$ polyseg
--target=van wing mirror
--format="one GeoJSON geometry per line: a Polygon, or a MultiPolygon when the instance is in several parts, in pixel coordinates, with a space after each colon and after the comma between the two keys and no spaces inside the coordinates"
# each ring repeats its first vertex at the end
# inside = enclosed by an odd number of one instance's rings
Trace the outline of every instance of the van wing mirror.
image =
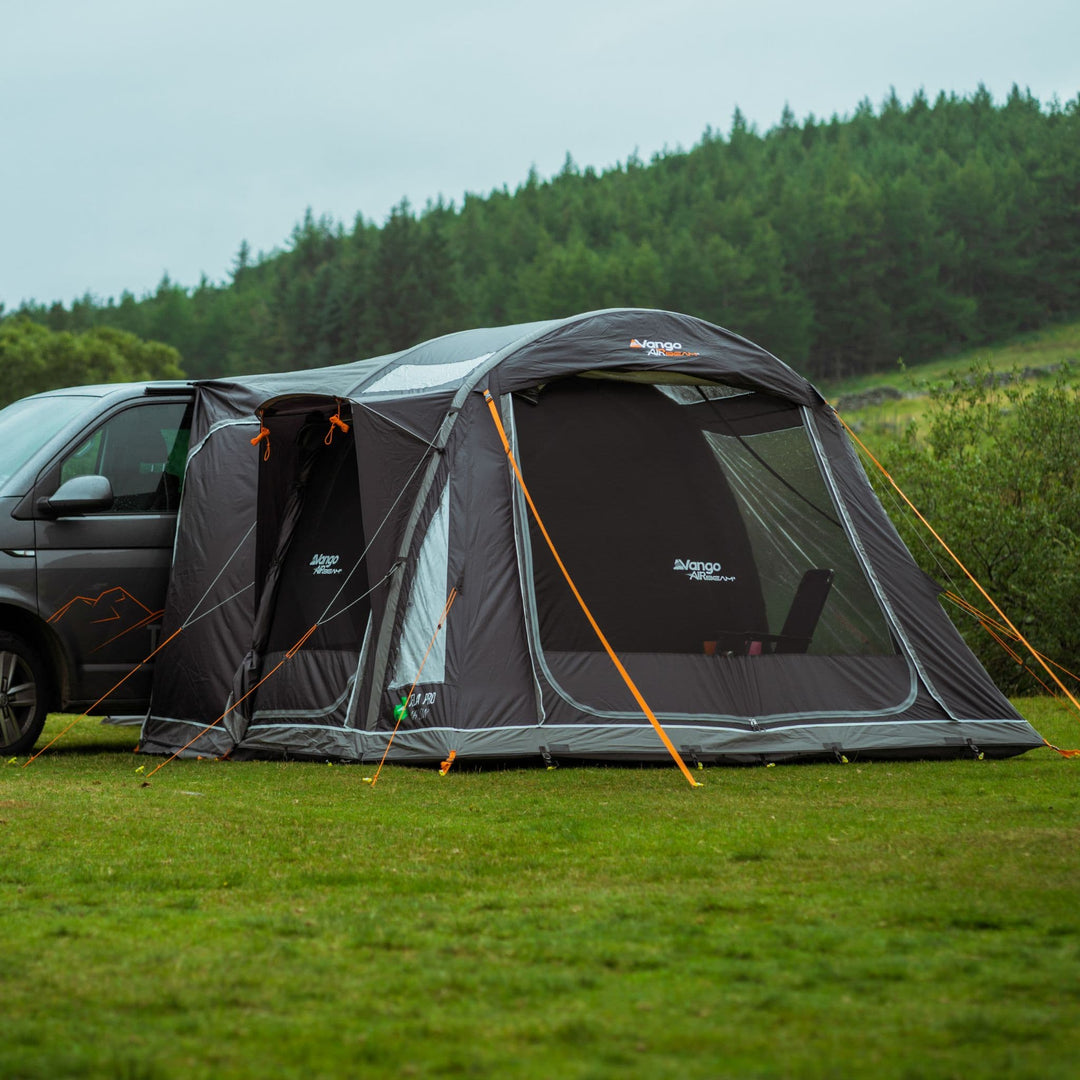
{"type": "Polygon", "coordinates": [[[87,475],[72,478],[62,484],[52,496],[39,498],[36,503],[36,510],[40,515],[51,518],[84,514],[109,510],[113,505],[114,497],[110,481],[103,475],[87,475]]]}

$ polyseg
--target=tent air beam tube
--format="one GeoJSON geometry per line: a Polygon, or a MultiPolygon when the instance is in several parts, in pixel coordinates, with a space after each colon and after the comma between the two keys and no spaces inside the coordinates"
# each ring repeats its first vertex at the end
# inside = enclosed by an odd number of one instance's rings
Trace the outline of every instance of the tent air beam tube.
{"type": "Polygon", "coordinates": [[[554,558],[576,599],[602,646],[637,703],[642,710],[676,764],[692,787],[702,786],[693,776],[686,764],[605,637],[573,581],[545,527],[526,485],[515,458],[504,427],[490,390],[484,389],[483,394],[517,482],[538,526],[548,545],[554,558]]]}

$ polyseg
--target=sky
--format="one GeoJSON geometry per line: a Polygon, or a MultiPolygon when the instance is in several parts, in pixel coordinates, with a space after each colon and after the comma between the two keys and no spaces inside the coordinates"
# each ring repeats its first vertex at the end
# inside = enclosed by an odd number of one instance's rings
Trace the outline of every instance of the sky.
{"type": "Polygon", "coordinates": [[[558,173],[568,153],[580,167],[611,168],[628,158],[693,147],[707,127],[726,135],[736,106],[763,132],[777,123],[786,103],[798,119],[850,115],[864,98],[877,108],[893,89],[906,104],[916,92],[972,94],[981,82],[1001,102],[1015,83],[1042,101],[1066,103],[1080,95],[1080,4],[1075,0],[914,0],[883,6],[860,0],[742,0],[546,0],[542,3],[314,0],[0,0],[0,302],[10,312],[25,300],[68,303],[88,292],[98,299],[152,292],[165,274],[184,286],[227,280],[242,240],[256,253],[284,248],[306,208],[351,226],[358,214],[379,225],[404,197],[417,209],[441,197],[460,206],[463,196],[519,186],[533,166],[543,179],[558,173]]]}

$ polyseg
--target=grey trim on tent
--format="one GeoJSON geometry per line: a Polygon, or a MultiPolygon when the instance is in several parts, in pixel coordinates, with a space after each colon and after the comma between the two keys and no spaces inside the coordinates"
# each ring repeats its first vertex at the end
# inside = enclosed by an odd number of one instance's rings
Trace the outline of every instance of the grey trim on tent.
{"type": "MultiPolygon", "coordinates": [[[[345,732],[356,735],[357,729],[337,724],[322,724],[274,723],[258,724],[258,729],[250,740],[246,737],[240,744],[241,749],[245,747],[251,742],[257,741],[258,735],[264,731],[289,729],[293,730],[310,731],[314,730],[340,732],[345,732]]],[[[282,715],[293,716],[306,715],[296,711],[276,713],[269,713],[265,715],[282,715]]],[[[347,691],[338,698],[339,702],[345,698],[347,691]]]]}
{"type": "Polygon", "coordinates": [[[319,732],[322,737],[317,750],[299,747],[293,737],[297,727],[290,725],[263,725],[232,755],[235,759],[267,753],[294,758],[324,761],[334,759],[363,761],[367,736],[357,729],[334,726],[309,725],[305,730],[319,732]]]}
{"type": "Polygon", "coordinates": [[[365,666],[371,634],[373,613],[369,610],[355,674],[352,681],[352,692],[346,709],[345,726],[351,729],[358,729],[357,721],[358,711],[357,704],[365,666]]]}
{"type": "MultiPolygon", "coordinates": [[[[204,729],[209,726],[206,722],[189,719],[171,717],[158,714],[154,714],[156,719],[162,723],[173,724],[200,729],[204,729]]],[[[208,734],[218,731],[223,731],[223,728],[216,725],[209,728],[208,734]]]]}
{"type": "MultiPolygon", "coordinates": [[[[340,707],[343,702],[352,695],[356,679],[355,673],[347,681],[344,689],[333,702],[326,706],[315,709],[304,710],[292,708],[286,709],[257,709],[253,711],[249,725],[259,724],[260,718],[297,717],[306,717],[317,718],[329,715],[340,707]]],[[[305,730],[317,725],[310,725],[303,722],[292,725],[305,730]]],[[[263,725],[259,726],[281,726],[279,725],[263,725]]],[[[333,725],[337,727],[342,725],[333,725]]]]}
{"type": "Polygon", "coordinates": [[[219,420],[214,423],[194,447],[190,448],[187,458],[187,466],[191,462],[195,455],[200,452],[212,436],[222,429],[235,426],[259,426],[259,419],[253,418],[236,418],[219,420]]]}
{"type": "MultiPolygon", "coordinates": [[[[665,725],[674,745],[692,749],[699,759],[752,763],[817,756],[834,758],[841,749],[845,755],[910,756],[913,747],[952,756],[965,751],[974,756],[985,747],[991,757],[995,746],[1032,746],[1028,722],[1005,719],[965,721],[963,737],[945,720],[894,720],[807,726],[796,723],[775,728],[709,729],[678,724],[665,725]]],[[[506,726],[495,728],[459,728],[448,726],[399,730],[387,756],[388,762],[425,758],[436,760],[452,748],[461,756],[496,759],[511,756],[540,756],[542,744],[555,758],[614,760],[624,757],[639,760],[669,761],[669,755],[646,720],[637,725],[588,727],[562,724],[506,726]]],[[[385,736],[371,753],[380,755],[385,747],[385,736]]]]}
{"type": "MultiPolygon", "coordinates": [[[[528,541],[528,508],[523,495],[511,471],[511,483],[514,538],[531,674],[535,690],[537,710],[537,722],[540,727],[545,723],[547,714],[543,698],[543,685],[537,671],[539,656],[541,667],[544,663],[535,629],[538,624],[533,586],[533,571],[531,545],[528,541]]],[[[498,404],[511,446],[516,456],[518,452],[516,425],[512,400],[512,395],[503,395],[498,404]]],[[[554,687],[550,674],[544,671],[549,682],[554,687]]]]}
{"type": "Polygon", "coordinates": [[[846,506],[840,495],[837,483],[820,438],[812,412],[803,407],[804,420],[814,448],[819,467],[828,486],[835,506],[839,509],[849,540],[882,608],[902,646],[904,655],[910,665],[914,667],[927,690],[949,719],[954,721],[958,719],[936,690],[926,671],[899,618],[896,614],[866,552],[846,506]]]}

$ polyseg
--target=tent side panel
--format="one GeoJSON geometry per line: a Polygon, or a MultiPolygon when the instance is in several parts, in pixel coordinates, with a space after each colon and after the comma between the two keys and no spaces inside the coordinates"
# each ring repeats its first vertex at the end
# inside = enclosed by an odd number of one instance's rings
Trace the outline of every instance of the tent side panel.
{"type": "MultiPolygon", "coordinates": [[[[447,506],[445,561],[440,563],[438,582],[421,578],[420,571],[435,560],[411,559],[405,584],[408,595],[394,635],[397,644],[373,742],[381,754],[385,732],[393,726],[393,707],[420,674],[402,730],[428,728],[458,730],[537,722],[537,699],[526,640],[513,531],[513,511],[505,456],[478,394],[468,400],[446,450],[446,478],[432,489],[433,506],[425,513],[417,544],[422,553],[444,534],[438,507],[447,506]],[[441,610],[455,587],[459,589],[442,629],[428,653],[441,610]],[[420,664],[426,651],[428,655],[421,675],[420,664]]],[[[440,755],[457,748],[453,741],[435,740],[440,755]]]]}
{"type": "MultiPolygon", "coordinates": [[[[140,748],[149,752],[173,752],[224,713],[234,674],[249,645],[253,612],[254,537],[251,530],[255,517],[257,491],[257,454],[248,441],[258,429],[257,421],[222,423],[195,445],[187,467],[163,632],[165,638],[186,622],[186,628],[163,650],[157,663],[151,709],[143,728],[140,748]]],[[[227,721],[200,738],[190,752],[212,755],[223,753],[232,748],[233,740],[227,721]]]]}
{"type": "Polygon", "coordinates": [[[512,480],[503,448],[486,406],[478,394],[469,398],[457,432],[458,439],[451,479],[451,583],[460,582],[463,590],[452,613],[448,641],[448,664],[456,686],[456,726],[470,728],[537,723],[539,706],[526,634],[513,520],[512,480]]]}
{"type": "MultiPolygon", "coordinates": [[[[984,671],[940,605],[937,586],[918,568],[874,493],[852,447],[831,410],[821,408],[815,412],[816,427],[843,500],[863,546],[886,593],[887,598],[915,652],[918,664],[929,680],[929,688],[955,720],[983,719],[1024,721],[984,671]]],[[[1028,746],[1041,745],[1041,740],[1029,726],[1028,746]]]]}

